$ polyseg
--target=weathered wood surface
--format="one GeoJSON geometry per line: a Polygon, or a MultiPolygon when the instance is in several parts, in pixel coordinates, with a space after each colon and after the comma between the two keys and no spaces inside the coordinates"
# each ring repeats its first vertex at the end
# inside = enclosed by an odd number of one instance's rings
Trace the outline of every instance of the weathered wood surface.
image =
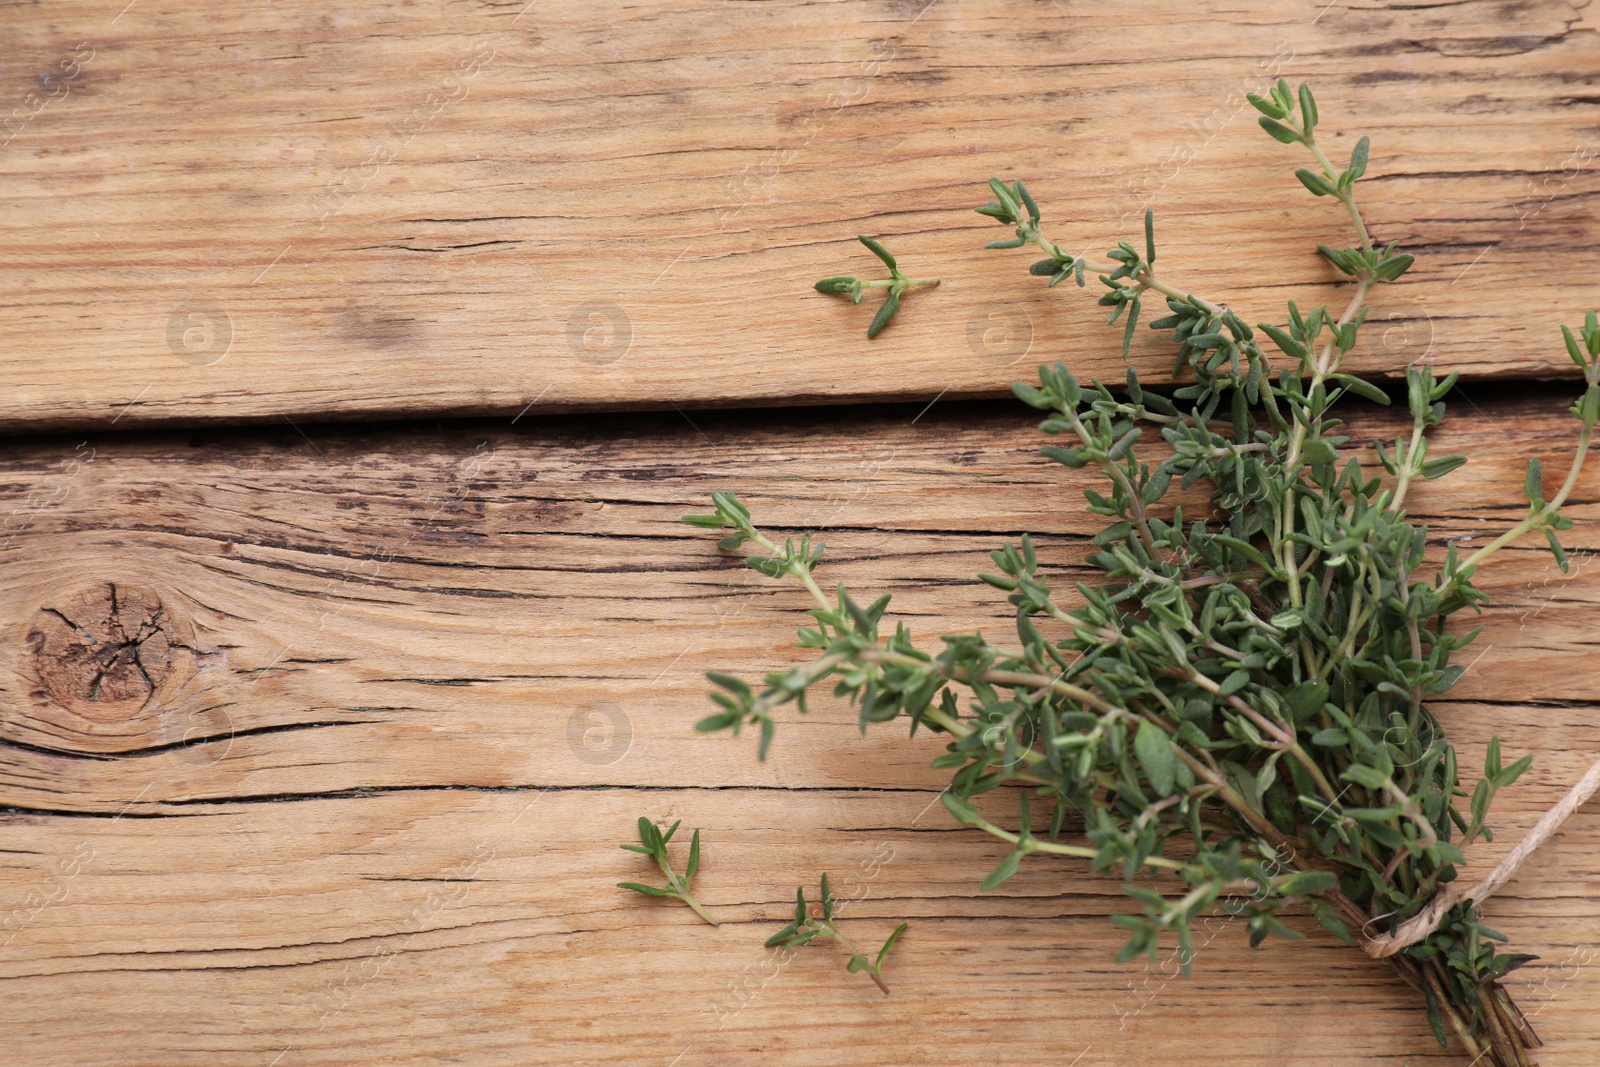
{"type": "MultiPolygon", "coordinates": [[[[1374,234],[1421,255],[1409,284],[1383,293],[1358,363],[1390,371],[1426,353],[1480,375],[1541,375],[1564,365],[1554,325],[1593,304],[1597,67],[1594,6],[1545,0],[1391,5],[1255,0],[1220,8],[1172,0],[1126,5],[970,0],[532,2],[328,5],[302,0],[202,6],[74,0],[8,7],[0,111],[0,421],[37,427],[431,413],[514,415],[521,411],[998,394],[1034,358],[1070,351],[1085,369],[1121,373],[1093,302],[1026,277],[1027,254],[981,251],[1004,231],[973,214],[988,175],[1028,178],[1063,244],[1090,252],[1134,233],[1146,202],[1161,218],[1161,263],[1172,279],[1268,321],[1282,321],[1284,299],[1333,302],[1315,243],[1347,244],[1341,213],[1301,191],[1290,172],[1305,161],[1257,131],[1243,96],[1280,75],[1318,87],[1329,151],[1342,161],[1361,132],[1374,141],[1366,203],[1374,234]],[[815,278],[875,266],[853,235],[881,234],[911,269],[944,277],[870,347],[862,337],[870,311],[809,291],[815,278]]],[[[1169,357],[1153,335],[1135,350],[1156,374],[1169,357]]]]}
{"type": "MultiPolygon", "coordinates": [[[[951,822],[937,803],[939,743],[879,727],[863,738],[840,703],[821,699],[808,720],[787,714],[770,760],[757,763],[752,740],[694,736],[709,667],[753,675],[801,660],[791,645],[804,594],[737,565],[677,519],[719,487],[736,488],[769,527],[827,529],[825,574],[868,596],[888,590],[917,635],[1007,626],[1004,598],[970,578],[1001,540],[1032,530],[1052,571],[1072,577],[1094,524],[1077,503],[1082,476],[1044,460],[1024,408],[944,404],[847,412],[537,420],[499,429],[435,427],[44,439],[11,449],[0,469],[0,493],[24,503],[0,534],[0,975],[7,1056],[26,1064],[705,1064],[1178,1063],[1460,1064],[1434,1046],[1413,992],[1303,919],[1309,941],[1252,951],[1218,918],[1202,934],[1195,981],[1171,980],[1171,965],[1115,967],[1117,884],[1044,860],[989,895],[975,890],[1002,847],[951,822]],[[795,886],[828,868],[851,903],[845,920],[868,940],[909,918],[885,999],[822,948],[780,963],[760,942],[781,923],[795,886]],[[724,925],[611,888],[645,869],[620,849],[640,813],[704,828],[702,898],[724,925]],[[98,666],[69,654],[87,633],[120,649],[98,666]]],[[[1437,708],[1471,767],[1492,733],[1536,764],[1499,805],[1497,841],[1472,853],[1483,872],[1600,751],[1592,666],[1600,597],[1600,479],[1591,472],[1575,497],[1574,573],[1563,578],[1532,545],[1484,574],[1495,603],[1461,686],[1437,708]]],[[[1492,923],[1541,958],[1511,982],[1546,1038],[1545,1067],[1595,1063],[1600,819],[1586,809],[1487,908],[1492,923]]],[[[1411,501],[1442,536],[1493,531],[1516,516],[1524,453],[1543,453],[1554,478],[1572,434],[1555,393],[1494,401],[1470,387],[1478,412],[1446,424],[1436,446],[1473,456],[1446,484],[1417,486],[1411,501]]],[[[1391,435],[1394,416],[1365,412],[1353,432],[1391,435]]]]}

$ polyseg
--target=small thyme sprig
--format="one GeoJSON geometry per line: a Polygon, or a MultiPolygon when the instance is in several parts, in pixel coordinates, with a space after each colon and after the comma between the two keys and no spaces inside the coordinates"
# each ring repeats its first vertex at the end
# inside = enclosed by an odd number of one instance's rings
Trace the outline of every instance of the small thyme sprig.
{"type": "Polygon", "coordinates": [[[1468,557],[1459,567],[1469,575],[1477,563],[1528,532],[1542,531],[1562,574],[1568,571],[1568,558],[1554,531],[1570,529],[1573,523],[1558,512],[1575,487],[1600,416],[1600,321],[1594,311],[1589,311],[1580,332],[1582,345],[1569,327],[1561,326],[1568,355],[1584,374],[1588,389],[1570,410],[1583,426],[1567,477],[1551,500],[1545,501],[1542,496],[1542,466],[1537,456],[1529,458],[1523,491],[1529,500],[1529,515],[1519,523],[1468,557]]]}
{"type": "Polygon", "coordinates": [[[681,824],[681,820],[677,821],[664,833],[649,818],[641,816],[638,821],[638,830],[642,845],[621,844],[620,848],[649,856],[655,860],[667,879],[667,887],[657,887],[631,882],[617,883],[618,887],[654,897],[674,897],[688,905],[696,914],[713,926],[719,925],[718,921],[707,912],[692,895],[690,889],[700,865],[700,832],[697,828],[693,834],[685,873],[680,876],[674,872],[667,854],[667,845],[681,824]]]}
{"type": "Polygon", "coordinates": [[[780,931],[765,942],[766,947],[798,948],[819,939],[835,939],[852,954],[846,968],[849,973],[866,973],[886,996],[890,991],[881,976],[881,967],[889,951],[907,928],[908,923],[901,923],[889,936],[874,958],[860,952],[853,943],[840,932],[834,922],[834,900],[831,894],[827,874],[823,873],[821,880],[821,916],[809,916],[802,887],[797,887],[795,918],[780,931]]]}
{"type": "Polygon", "coordinates": [[[1148,325],[1176,343],[1174,372],[1186,379],[1167,396],[1145,390],[1130,367],[1123,390],[1077,380],[1063,363],[1039,367],[1039,384],[1016,383],[1016,396],[1045,415],[1041,431],[1067,441],[1042,451],[1069,468],[1101,471],[1108,485],[1084,491],[1088,512],[1105,518],[1087,561],[1104,580],[1077,586],[1073,605],[1051,587],[1028,536],[991,554],[999,573],[978,575],[1015,607],[1016,642],[1008,648],[978,633],[946,635],[937,654],[918,649],[904,623],[881,635],[888,595],[863,608],[840,585],[831,600],[813,577],[823,551],[806,536],[779,549],[732,494],[713,493],[717,514],[686,517],[692,525],[730,530],[720,548],[760,547],[746,562],[767,576],[796,578],[816,602],[798,645],[818,654],[810,663],[767,675],[765,689],[710,671],[719,711],[696,725],[703,732],[759,724],[763,759],[774,735],[773,711],[828,679],[860,709],[860,727],[904,717],[951,740],[934,765],[953,772],[942,800],[953,817],[1012,846],[983,887],[1004,883],[1033,852],[1086,859],[1093,871],[1118,872],[1140,913],[1115,917],[1131,936],[1118,959],[1155,956],[1163,939],[1175,936],[1185,972],[1192,956],[1190,926],[1215,908],[1245,919],[1251,942],[1301,936],[1277,916],[1298,901],[1331,933],[1389,961],[1418,991],[1441,1045],[1452,1031],[1475,1063],[1528,1067],[1538,1039],[1500,981],[1531,957],[1501,951],[1475,900],[1455,887],[1468,845],[1487,836],[1489,802],[1529,767],[1528,756],[1502,766],[1499,740],[1490,741],[1477,787],[1463,789],[1455,751],[1427,705],[1463,675],[1451,657],[1478,635],[1452,631],[1450,617],[1488,599],[1472,584],[1476,569],[1523,535],[1542,532],[1564,570],[1561,508],[1575,489],[1600,415],[1600,323],[1594,313],[1562,336],[1588,387],[1572,409],[1582,427],[1568,477],[1548,500],[1537,459],[1526,471],[1527,516],[1465,557],[1453,540],[1430,561],[1428,532],[1404,511],[1410,485],[1450,475],[1463,456],[1428,457],[1427,432],[1440,424],[1455,374],[1440,379],[1425,365],[1405,369],[1411,432],[1376,454],[1388,480],[1352,453],[1329,409],[1347,393],[1386,405],[1388,393],[1341,369],[1367,318],[1369,295],[1404,275],[1413,257],[1374,242],[1353,194],[1368,165],[1369,141],[1359,139],[1345,168],[1336,169],[1314,137],[1319,118],[1311,90],[1282,82],[1252,102],[1268,135],[1308,150],[1317,165],[1295,171],[1310,193],[1340,201],[1356,230],[1355,246],[1319,249],[1350,289],[1343,312],[1287,305],[1287,322],[1249,325],[1235,312],[1156,278],[1153,212],[1145,212],[1144,250],[1122,243],[1092,265],[1042,235],[1038,206],[1021,182],[989,181],[995,199],[978,210],[1015,230],[992,248],[1038,244],[1049,256],[1029,269],[1052,284],[1097,272],[1128,352],[1143,295],[1159,292],[1171,314],[1148,325]],[[980,811],[972,799],[1007,786],[1019,805],[1014,833],[980,811]],[[1210,506],[1188,519],[1168,491],[1207,485],[1210,506]],[[1029,798],[1052,807],[1049,833],[1034,834],[1029,798]],[[1148,428],[1162,437],[1164,456],[1134,449],[1148,428]],[[1173,839],[1188,840],[1179,858],[1166,854],[1173,839]]]}
{"type": "Polygon", "coordinates": [[[878,242],[866,236],[858,236],[858,240],[886,264],[891,274],[891,278],[865,281],[849,276],[831,277],[816,281],[815,287],[818,292],[848,295],[855,304],[860,303],[867,288],[887,288],[887,295],[867,330],[868,339],[875,338],[890,321],[898,309],[902,295],[911,288],[936,287],[940,280],[936,278],[911,278],[901,272],[894,257],[878,242]]]}

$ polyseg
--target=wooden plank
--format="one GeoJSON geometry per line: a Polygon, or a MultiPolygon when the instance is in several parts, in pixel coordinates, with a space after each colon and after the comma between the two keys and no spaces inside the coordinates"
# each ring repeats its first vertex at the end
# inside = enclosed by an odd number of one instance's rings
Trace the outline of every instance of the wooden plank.
{"type": "MultiPolygon", "coordinates": [[[[284,428],[223,436],[144,435],[41,440],[11,449],[0,469],[0,493],[19,504],[0,536],[0,690],[0,964],[12,1054],[34,1064],[461,1062],[493,1064],[939,1063],[994,1055],[1022,1064],[1170,1062],[1458,1064],[1433,1045],[1414,995],[1386,971],[1302,921],[1310,941],[1252,952],[1216,919],[1190,982],[1169,978],[1171,963],[1115,967],[1117,884],[1042,861],[991,895],[975,889],[1002,849],[952,824],[936,803],[938,741],[856,731],[848,709],[821,699],[809,719],[787,716],[769,761],[757,763],[750,739],[695,737],[708,667],[754,675],[801,659],[791,644],[803,596],[719,556],[708,538],[677,523],[716,487],[735,488],[774,529],[826,528],[826,575],[870,596],[887,590],[919,636],[1006,624],[1007,604],[971,577],[997,542],[1033,530],[1051,571],[1073,577],[1094,524],[1075,501],[1087,478],[1042,459],[1029,413],[1018,405],[939,404],[929,409],[577,420],[408,432],[284,428]],[[819,948],[780,964],[759,943],[778,926],[794,886],[827,868],[857,901],[845,918],[869,939],[911,919],[886,1000],[819,948]],[[639,814],[705,828],[704,900],[727,922],[719,929],[610,887],[644,872],[621,843],[639,814]],[[102,672],[70,657],[71,637],[86,631],[130,646],[102,672]]],[[[1600,597],[1600,475],[1590,472],[1575,495],[1572,574],[1562,578],[1531,545],[1484,575],[1494,601],[1471,669],[1439,711],[1471,767],[1492,733],[1536,765],[1499,803],[1497,842],[1474,850],[1472,870],[1485,870],[1585,767],[1600,744],[1588,667],[1600,597]]],[[[1490,904],[1491,922],[1541,959],[1512,978],[1547,1041],[1545,1067],[1594,1063],[1600,987],[1589,964],[1600,936],[1600,820],[1586,810],[1490,904]]],[[[1543,454],[1553,479],[1572,437],[1562,396],[1472,397],[1481,413],[1446,423],[1435,446],[1473,459],[1446,483],[1416,486],[1411,502],[1440,537],[1497,530],[1515,511],[1525,452],[1543,454]]],[[[1362,410],[1352,425],[1357,439],[1396,431],[1395,414],[1362,410]]]]}
{"type": "MultiPolygon", "coordinates": [[[[1564,366],[1555,325],[1593,304],[1596,169],[1595,14],[1562,2],[1373,6],[1256,0],[1217,10],[1171,0],[1128,6],[903,0],[729,4],[718,1],[372,4],[331,15],[310,0],[200,8],[76,0],[13,10],[0,89],[0,420],[41,428],[438,413],[516,416],[519,412],[998,395],[1031,362],[1070,351],[1085,369],[1119,374],[1116,345],[1092,302],[1026,277],[1027,254],[980,250],[1003,232],[972,213],[989,175],[1028,178],[1065,246],[1097,251],[1136,232],[1146,203],[1161,216],[1161,263],[1173,279],[1265,321],[1282,321],[1284,300],[1343,303],[1313,245],[1347,243],[1340,212],[1302,192],[1289,173],[1303,161],[1256,130],[1243,96],[1279,75],[1318,86],[1329,151],[1342,161],[1361,132],[1374,137],[1367,207],[1374,235],[1420,254],[1412,281],[1382,293],[1358,365],[1390,371],[1423,356],[1482,375],[1545,375],[1564,366]],[[940,290],[915,294],[891,329],[867,345],[867,310],[809,291],[818,276],[867,271],[873,262],[852,237],[881,234],[913,270],[943,277],[940,290]]],[[[1163,341],[1141,338],[1134,357],[1155,377],[1170,365],[1163,341]]]]}
{"type": "MultiPolygon", "coordinates": [[[[664,1064],[943,1064],[995,1055],[1025,1065],[1164,1063],[1186,1058],[1251,1065],[1394,1062],[1459,1067],[1466,1058],[1438,1051],[1410,992],[1390,972],[1296,918],[1309,941],[1252,950],[1220,917],[1202,929],[1193,981],[1171,977],[1172,961],[1118,968],[1111,960],[1121,937],[1104,915],[1126,907],[1114,884],[1049,864],[1031,865],[1001,891],[975,899],[972,889],[1001,854],[981,836],[950,827],[931,791],[561,791],[508,794],[415,792],[342,800],[215,806],[201,816],[14,825],[8,875],[56,900],[25,917],[1,962],[13,1056],[29,1064],[343,1063],[664,1064]],[[808,949],[782,961],[760,943],[780,926],[797,881],[813,881],[826,864],[850,901],[841,921],[864,938],[882,937],[901,919],[912,923],[886,974],[894,994],[886,999],[826,949],[808,949]],[[611,886],[642,873],[636,858],[614,847],[640,812],[704,827],[707,860],[698,885],[723,925],[712,930],[680,906],[655,905],[611,886]],[[54,871],[75,847],[82,858],[74,875],[54,871]]],[[[1574,828],[1577,858],[1558,884],[1508,890],[1493,919],[1521,945],[1546,954],[1516,981],[1547,1041],[1545,1067],[1594,1063],[1595,974],[1569,965],[1593,939],[1593,817],[1574,828]]]]}

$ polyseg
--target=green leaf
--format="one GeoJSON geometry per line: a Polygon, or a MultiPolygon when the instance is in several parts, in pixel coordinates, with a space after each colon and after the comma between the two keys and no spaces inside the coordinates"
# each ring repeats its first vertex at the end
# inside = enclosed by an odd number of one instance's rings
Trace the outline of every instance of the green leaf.
{"type": "Polygon", "coordinates": [[[871,970],[871,963],[865,955],[857,955],[851,957],[847,964],[847,972],[852,973],[858,973],[871,970]]]}
{"type": "Polygon", "coordinates": [[[1563,324],[1561,327],[1566,347],[1573,362],[1581,369],[1585,369],[1588,364],[1584,354],[1582,353],[1571,329],[1563,324]]]}
{"type": "Polygon", "coordinates": [[[1352,764],[1340,776],[1342,780],[1352,782],[1365,788],[1374,791],[1383,789],[1389,779],[1388,775],[1371,766],[1363,764],[1352,764]]]}
{"type": "Polygon", "coordinates": [[[1157,944],[1155,934],[1148,921],[1140,917],[1121,915],[1112,915],[1112,922],[1134,931],[1133,935],[1117,954],[1114,961],[1119,964],[1124,964],[1148,951],[1154,956],[1157,944]]]}
{"type": "Polygon", "coordinates": [[[1496,776],[1495,788],[1506,788],[1513,784],[1524,773],[1532,766],[1532,756],[1523,756],[1507,767],[1496,776]]]}
{"type": "Polygon", "coordinates": [[[1337,884],[1338,878],[1334,873],[1318,870],[1297,872],[1277,888],[1283,896],[1290,897],[1312,896],[1320,894],[1337,884]]]}
{"type": "Polygon", "coordinates": [[[669,890],[631,882],[617,883],[617,887],[630,890],[654,897],[665,897],[673,895],[669,890]]]}
{"type": "Polygon", "coordinates": [[[1587,390],[1577,406],[1577,416],[1584,424],[1592,427],[1600,422],[1600,385],[1591,385],[1587,390]]]}
{"type": "Polygon", "coordinates": [[[1271,323],[1258,323],[1261,328],[1262,333],[1266,333],[1275,345],[1283,349],[1283,354],[1290,355],[1298,360],[1306,359],[1306,349],[1287,333],[1271,323]]]}
{"type": "Polygon", "coordinates": [[[1036,224],[1040,221],[1040,212],[1038,207],[1020,179],[1014,181],[1014,188],[1026,209],[1031,223],[1036,224]]]}
{"type": "Polygon", "coordinates": [[[842,582],[837,588],[837,595],[841,606],[853,622],[859,633],[870,634],[875,630],[874,619],[851,598],[845,589],[842,582]]]}
{"type": "Polygon", "coordinates": [[[1345,173],[1347,183],[1352,183],[1362,177],[1365,173],[1367,168],[1370,142],[1368,137],[1362,136],[1358,141],[1352,151],[1349,165],[1345,173]]]}
{"type": "Polygon", "coordinates": [[[692,835],[691,846],[684,877],[686,882],[692,882],[698,871],[700,863],[700,830],[696,829],[692,835]]]}
{"type": "Polygon", "coordinates": [[[1016,874],[1019,870],[1022,853],[1014,851],[1006,856],[999,864],[983,881],[980,886],[980,890],[987,891],[995,888],[1016,874]]]}
{"type": "Polygon", "coordinates": [[[1347,928],[1339,918],[1336,911],[1320,899],[1314,898],[1307,902],[1313,914],[1322,925],[1347,945],[1354,944],[1353,940],[1347,928]]]}
{"type": "Polygon", "coordinates": [[[888,295],[869,326],[867,333],[869,339],[874,338],[886,327],[898,309],[900,298],[898,293],[891,289],[888,295]]]}
{"type": "Polygon", "coordinates": [[[956,820],[964,825],[973,825],[979,821],[981,817],[975,807],[968,801],[946,790],[940,794],[939,798],[945,807],[956,820]]]}
{"type": "Polygon", "coordinates": [[[1272,137],[1282,143],[1287,144],[1300,143],[1302,139],[1295,131],[1272,118],[1264,116],[1258,119],[1259,125],[1272,137]]]}
{"type": "Polygon", "coordinates": [[[834,901],[831,893],[827,873],[823,872],[821,879],[821,901],[824,919],[832,919],[834,901]]]}
{"type": "Polygon", "coordinates": [[[713,489],[711,496],[720,513],[732,520],[748,524],[750,517],[749,511],[737,498],[734,494],[713,489]]]}
{"type": "Polygon", "coordinates": [[[1338,460],[1338,452],[1327,440],[1316,438],[1306,442],[1302,450],[1302,456],[1305,462],[1314,466],[1335,464],[1338,460]]]}
{"type": "Polygon", "coordinates": [[[1317,124],[1318,116],[1316,105],[1311,91],[1308,85],[1302,83],[1298,89],[1298,97],[1305,130],[1310,133],[1317,124]]]}
{"type": "Polygon", "coordinates": [[[701,528],[718,529],[727,527],[728,523],[719,515],[687,515],[682,517],[681,521],[689,525],[701,528]]]}
{"type": "Polygon", "coordinates": [[[760,733],[758,745],[758,762],[764,762],[769,754],[770,748],[775,736],[775,721],[768,716],[763,715],[760,719],[760,733]]]}
{"type": "Polygon", "coordinates": [[[1365,380],[1351,375],[1339,374],[1333,376],[1335,380],[1343,384],[1346,388],[1367,400],[1387,406],[1391,403],[1389,395],[1379,387],[1365,380]]]}
{"type": "Polygon", "coordinates": [[[1530,457],[1525,478],[1525,493],[1531,502],[1542,503],[1542,468],[1538,457],[1530,457]]]}
{"type": "Polygon", "coordinates": [[[889,951],[900,938],[907,928],[909,924],[902,922],[889,936],[880,950],[875,961],[875,968],[880,968],[889,951]]]}
{"type": "Polygon", "coordinates": [[[1320,243],[1317,247],[1319,253],[1345,274],[1354,276],[1359,268],[1351,259],[1349,254],[1351,250],[1343,249],[1336,249],[1320,243]]]}
{"type": "Polygon", "coordinates": [[[735,676],[715,671],[706,671],[706,678],[720,687],[728,690],[743,699],[749,699],[754,695],[751,687],[741,679],[735,676]]]}
{"type": "Polygon", "coordinates": [[[849,293],[856,284],[856,278],[847,276],[841,276],[822,279],[815,283],[816,290],[825,293],[849,293]]]}
{"type": "Polygon", "coordinates": [[[1139,297],[1134,297],[1129,306],[1129,313],[1126,321],[1122,346],[1122,356],[1125,362],[1128,358],[1129,350],[1141,309],[1141,301],[1139,297]]]}
{"type": "Polygon", "coordinates": [[[999,204],[1006,212],[1006,218],[1020,221],[1022,209],[1020,199],[1015,192],[999,179],[991,177],[989,181],[989,185],[999,204]]]}
{"type": "Polygon", "coordinates": [[[895,258],[877,241],[861,234],[857,239],[876,255],[892,272],[897,270],[897,264],[895,258]]]}
{"type": "Polygon", "coordinates": [[[1553,555],[1561,573],[1567,573],[1569,568],[1568,556],[1553,530],[1546,528],[1544,532],[1553,555]]]}
{"type": "Polygon", "coordinates": [[[1305,723],[1311,719],[1321,710],[1328,699],[1330,690],[1327,682],[1319,679],[1301,684],[1288,691],[1285,695],[1290,714],[1291,721],[1298,725],[1305,723]]]}
{"type": "Polygon", "coordinates": [[[1228,548],[1271,573],[1276,573],[1276,569],[1268,560],[1265,555],[1253,546],[1246,542],[1224,534],[1213,534],[1211,540],[1228,548]]]}
{"type": "Polygon", "coordinates": [[[1441,1007],[1432,987],[1432,983],[1423,983],[1423,991],[1425,995],[1427,1019],[1430,1027],[1441,1049],[1448,1049],[1449,1045],[1445,1023],[1441,1007]]]}
{"type": "Polygon", "coordinates": [[[1283,118],[1286,112],[1274,102],[1254,93],[1249,93],[1246,98],[1252,106],[1266,116],[1274,118],[1283,118]]]}
{"type": "Polygon", "coordinates": [[[1427,480],[1436,479],[1452,472],[1467,463],[1467,457],[1459,455],[1453,455],[1425,461],[1421,466],[1420,471],[1423,478],[1427,480]]]}
{"type": "Polygon", "coordinates": [[[1154,245],[1153,228],[1153,210],[1147,207],[1144,222],[1146,246],[1145,262],[1152,265],[1156,256],[1154,245]]]}
{"type": "Polygon", "coordinates": [[[1378,280],[1388,282],[1396,280],[1410,268],[1414,261],[1414,257],[1409,254],[1399,254],[1385,259],[1375,272],[1375,276],[1378,280]]]}
{"type": "Polygon", "coordinates": [[[1535,955],[1520,953],[1496,954],[1494,965],[1494,977],[1498,979],[1530,962],[1539,958],[1535,955]]]}
{"type": "Polygon", "coordinates": [[[1170,795],[1175,787],[1176,764],[1177,760],[1168,735],[1151,721],[1147,719],[1141,721],[1135,736],[1134,744],[1135,754],[1146,777],[1155,791],[1161,796],[1170,795]]]}
{"type": "Polygon", "coordinates": [[[1012,389],[1015,395],[1024,402],[1037,409],[1046,410],[1053,406],[1053,401],[1045,392],[1027,383],[1018,382],[1012,384],[1012,389]]]}
{"type": "Polygon", "coordinates": [[[1089,459],[1080,449],[1065,448],[1058,446],[1045,446],[1040,449],[1041,454],[1072,469],[1080,469],[1087,465],[1089,459]]]}
{"type": "Polygon", "coordinates": [[[1295,175],[1307,189],[1315,195],[1320,197],[1334,194],[1337,190],[1327,183],[1323,178],[1304,168],[1295,170],[1295,175]]]}

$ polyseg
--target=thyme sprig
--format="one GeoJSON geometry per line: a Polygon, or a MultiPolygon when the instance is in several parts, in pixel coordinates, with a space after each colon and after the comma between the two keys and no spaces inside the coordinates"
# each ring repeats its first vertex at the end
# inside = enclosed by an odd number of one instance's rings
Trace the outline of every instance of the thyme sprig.
{"type": "Polygon", "coordinates": [[[733,531],[720,542],[768,576],[796,578],[816,602],[798,645],[817,654],[810,663],[766,676],[764,689],[712,671],[719,711],[697,724],[703,732],[759,725],[763,759],[774,736],[773,711],[827,680],[859,709],[860,726],[903,718],[951,739],[935,765],[952,773],[943,801],[953,816],[1011,846],[983,888],[1001,885],[1035,851],[1085,859],[1092,870],[1119,873],[1138,913],[1115,917],[1130,936],[1119,958],[1154,957],[1163,939],[1176,938],[1185,972],[1192,960],[1191,924],[1214,908],[1245,918],[1251,941],[1301,935],[1278,918],[1284,906],[1300,902],[1334,935],[1386,957],[1419,992],[1440,1043],[1453,1032],[1469,1055],[1500,1067],[1527,1067],[1538,1040],[1499,981],[1531,957],[1498,950],[1504,938],[1481,921],[1478,902],[1449,893],[1475,839],[1488,836],[1489,803],[1529,767],[1528,756],[1504,765],[1495,739],[1469,800],[1454,751],[1426,701],[1450,690],[1464,670],[1451,657],[1478,635],[1452,630],[1450,617],[1487,599],[1472,583],[1476,570],[1521,536],[1543,532],[1559,566],[1568,565],[1556,532],[1571,526],[1560,510],[1576,486],[1600,412],[1600,327],[1594,314],[1562,336],[1588,387],[1572,410],[1582,427],[1568,477],[1549,499],[1537,459],[1527,469],[1528,515],[1466,556],[1450,538],[1440,558],[1404,508],[1411,485],[1448,476],[1464,457],[1429,457],[1428,441],[1456,379],[1420,365],[1405,369],[1411,429],[1364,466],[1330,409],[1348,394],[1388,404],[1389,394],[1342,368],[1367,318],[1369,296],[1404,275],[1413,257],[1374,241],[1355,200],[1370,152],[1363,137],[1341,170],[1316,142],[1317,105],[1309,89],[1281,83],[1251,101],[1267,134],[1312,156],[1296,177],[1313,195],[1339,200],[1353,223],[1356,244],[1319,250],[1350,287],[1343,311],[1288,305],[1285,321],[1248,326],[1237,313],[1156,277],[1154,215],[1146,212],[1142,250],[1124,241],[1095,265],[1043,236],[1039,207],[1021,182],[989,181],[995,199],[977,210],[1014,230],[994,247],[1040,246],[1049,256],[1029,269],[1054,284],[1096,272],[1127,352],[1145,295],[1158,293],[1170,313],[1148,325],[1171,336],[1181,384],[1167,396],[1144,389],[1131,366],[1121,389],[1078,381],[1065,365],[1040,366],[1038,385],[1017,383],[1016,396],[1044,414],[1045,455],[1070,468],[1099,470],[1107,484],[1084,492],[1088,511],[1105,519],[1088,560],[1102,580],[1055,590],[1027,536],[992,553],[997,573],[979,575],[1014,607],[1015,644],[1000,645],[979,632],[943,636],[937,654],[917,647],[904,623],[883,634],[888,595],[863,608],[840,585],[830,600],[814,577],[823,546],[768,539],[733,494],[714,493],[715,515],[688,516],[690,524],[733,531]],[[1014,832],[974,800],[1005,785],[1019,804],[1014,832]],[[1190,516],[1168,495],[1203,483],[1212,506],[1190,516]],[[1426,929],[1406,926],[1437,903],[1449,904],[1426,929]],[[1050,807],[1049,830],[1034,832],[1031,804],[1050,807]],[[1182,859],[1168,854],[1173,840],[1187,841],[1182,859]],[[1139,444],[1151,429],[1163,448],[1139,444]]]}
{"type": "Polygon", "coordinates": [[[890,950],[909,926],[903,922],[892,931],[874,958],[860,952],[854,944],[838,930],[834,920],[835,902],[831,894],[827,875],[824,871],[821,878],[821,915],[810,916],[802,887],[797,887],[794,920],[765,942],[766,947],[798,948],[818,940],[831,939],[838,941],[851,955],[846,967],[849,973],[866,973],[886,996],[891,992],[881,977],[881,967],[890,950]]]}
{"type": "Polygon", "coordinates": [[[697,828],[693,834],[685,871],[681,876],[674,872],[667,854],[667,845],[681,824],[681,820],[677,821],[664,833],[647,817],[641,816],[638,821],[638,830],[642,845],[622,844],[620,848],[649,856],[656,861],[668,882],[664,888],[632,882],[617,883],[618,887],[654,897],[670,897],[679,899],[710,925],[720,925],[691,894],[691,884],[700,867],[700,832],[697,828]]]}
{"type": "Polygon", "coordinates": [[[887,288],[886,299],[867,328],[868,339],[874,338],[889,324],[899,307],[902,295],[911,288],[936,287],[941,280],[934,278],[912,278],[901,272],[894,257],[878,242],[868,236],[858,236],[858,240],[884,262],[891,274],[890,278],[864,281],[851,276],[823,278],[814,284],[818,292],[847,295],[855,305],[862,301],[866,289],[887,288]]]}

